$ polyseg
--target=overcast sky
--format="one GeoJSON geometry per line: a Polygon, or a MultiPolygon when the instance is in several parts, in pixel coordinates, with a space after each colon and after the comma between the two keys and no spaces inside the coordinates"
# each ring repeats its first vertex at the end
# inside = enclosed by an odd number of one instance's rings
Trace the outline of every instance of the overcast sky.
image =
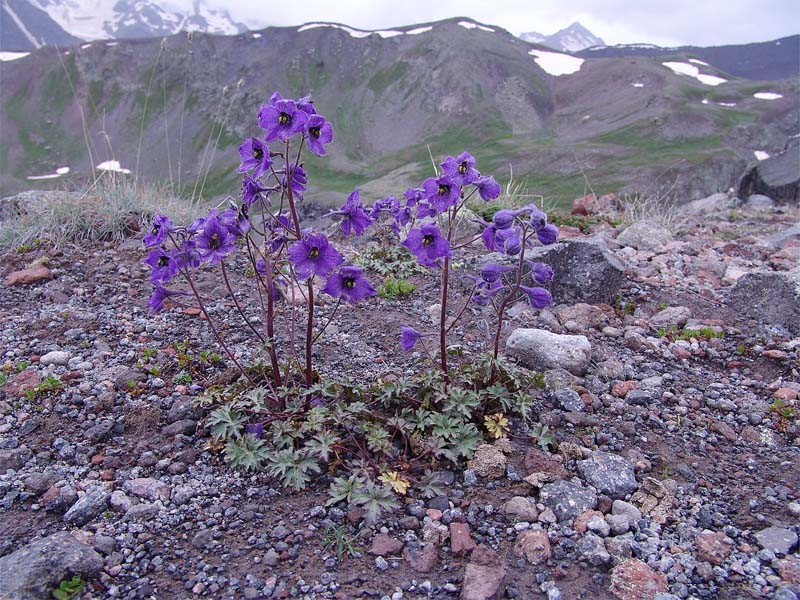
{"type": "Polygon", "coordinates": [[[465,15],[485,24],[498,25],[515,34],[532,31],[549,35],[577,20],[608,44],[643,42],[661,45],[715,45],[764,41],[800,33],[800,0],[673,0],[669,2],[646,0],[313,0],[282,1],[247,0],[206,0],[209,5],[227,8],[232,17],[250,26],[261,25],[291,26],[313,21],[333,21],[364,29],[380,29],[465,15]]]}

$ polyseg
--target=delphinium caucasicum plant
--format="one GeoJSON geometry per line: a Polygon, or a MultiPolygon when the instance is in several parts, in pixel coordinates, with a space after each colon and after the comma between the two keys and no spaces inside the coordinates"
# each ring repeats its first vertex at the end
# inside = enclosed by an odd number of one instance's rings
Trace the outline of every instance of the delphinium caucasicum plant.
{"type": "MultiPolygon", "coordinates": [[[[203,300],[195,284],[195,270],[205,264],[218,266],[226,289],[245,325],[264,347],[269,359],[274,391],[288,383],[294,366],[307,388],[315,382],[312,355],[313,342],[322,332],[315,330],[315,284],[324,281],[321,291],[345,303],[355,304],[376,293],[360,267],[346,264],[342,255],[324,233],[302,228],[298,208],[306,190],[307,178],[301,158],[304,150],[322,157],[333,138],[332,126],[325,117],[317,113],[308,96],[295,102],[276,93],[259,109],[258,120],[264,136],[245,139],[239,149],[241,162],[238,171],[243,174],[241,200],[222,210],[215,208],[186,227],[177,227],[164,215],[155,216],[151,230],[144,238],[145,245],[151,250],[145,262],[153,267],[151,278],[156,288],[150,300],[150,310],[159,311],[167,298],[192,294],[207,317],[203,300]],[[241,246],[254,271],[265,328],[262,332],[248,316],[234,293],[229,275],[228,258],[241,246]],[[303,294],[306,308],[306,322],[302,357],[298,356],[295,336],[296,302],[291,298],[289,324],[290,352],[284,363],[276,343],[276,303],[293,294],[303,294]],[[166,285],[179,273],[187,281],[190,291],[167,289],[166,285]]],[[[358,192],[351,197],[355,203],[343,209],[342,230],[360,235],[371,220],[358,210],[358,192]]],[[[251,377],[227,345],[213,319],[207,320],[222,349],[245,377],[251,377]]],[[[286,399],[276,391],[272,401],[279,410],[286,409],[286,399]]]]}
{"type": "MultiPolygon", "coordinates": [[[[301,161],[304,150],[322,157],[334,136],[331,125],[307,97],[294,102],[275,93],[257,114],[262,135],[246,139],[240,146],[241,198],[230,206],[214,208],[187,226],[177,226],[165,215],[156,215],[144,240],[154,288],[149,308],[159,312],[166,301],[194,297],[223,351],[240,371],[246,385],[216,397],[222,405],[211,412],[207,420],[214,443],[224,443],[226,459],[236,468],[264,469],[295,489],[302,489],[325,466],[346,471],[331,484],[331,502],[347,501],[365,508],[368,520],[393,504],[393,492],[404,494],[413,482],[426,496],[439,492],[432,474],[411,475],[442,460],[467,459],[483,437],[480,425],[493,437],[501,437],[508,430],[507,411],[527,417],[532,400],[518,371],[498,367],[499,341],[507,307],[525,296],[538,309],[552,302],[545,286],[553,276],[548,266],[526,260],[526,250],[534,243],[555,243],[558,231],[535,206],[498,210],[490,222],[479,220],[480,233],[468,240],[456,234],[467,204],[476,197],[487,203],[501,196],[501,187],[492,177],[480,174],[470,153],[446,158],[437,174],[398,198],[389,196],[366,207],[357,188],[340,208],[329,213],[343,236],[362,236],[375,224],[385,228],[398,249],[409,252],[423,268],[439,272],[441,306],[434,369],[372,386],[350,381],[321,381],[315,376],[312,348],[341,306],[367,303],[376,292],[359,265],[347,263],[331,235],[302,226],[299,208],[309,184],[301,161]],[[195,280],[199,270],[216,267],[234,308],[263,349],[270,365],[264,379],[240,363],[207,310],[195,280]],[[490,378],[467,365],[455,371],[448,365],[448,332],[471,305],[493,308],[498,322],[489,358],[490,378]],[[486,264],[470,280],[470,291],[455,311],[450,305],[454,253],[481,239],[488,250],[506,257],[486,264]],[[234,252],[244,253],[255,279],[255,302],[243,304],[236,295],[230,273],[234,252]],[[315,296],[317,289],[337,301],[323,325],[315,322],[315,296]],[[188,289],[175,289],[171,283],[180,274],[188,284],[188,289]],[[255,305],[260,313],[258,320],[248,316],[255,305]]],[[[407,325],[400,331],[400,348],[409,351],[427,335],[407,325]]]]}

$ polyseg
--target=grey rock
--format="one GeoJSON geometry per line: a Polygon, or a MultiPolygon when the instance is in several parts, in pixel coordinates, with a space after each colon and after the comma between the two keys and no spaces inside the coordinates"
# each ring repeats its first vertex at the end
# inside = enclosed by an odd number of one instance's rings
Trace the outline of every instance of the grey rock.
{"type": "Polygon", "coordinates": [[[556,304],[574,304],[580,302],[591,304],[612,303],[624,280],[624,267],[620,261],[606,249],[597,243],[581,240],[569,240],[549,246],[536,248],[525,254],[527,258],[549,264],[554,269],[554,279],[549,288],[556,304]]]}
{"type": "Polygon", "coordinates": [[[654,328],[680,328],[684,326],[691,317],[691,311],[688,307],[682,306],[666,307],[650,319],[650,325],[654,328]]]}
{"type": "Polygon", "coordinates": [[[570,388],[561,388],[554,392],[553,396],[561,409],[566,411],[579,412],[584,410],[584,404],[578,393],[574,390],[570,388]]]}
{"type": "Polygon", "coordinates": [[[280,555],[273,549],[269,549],[265,554],[262,559],[263,563],[268,566],[276,566],[280,560],[280,555]]]}
{"type": "Polygon", "coordinates": [[[572,481],[558,480],[542,487],[540,493],[540,502],[554,511],[559,521],[571,520],[585,511],[595,507],[598,498],[594,491],[578,483],[572,481]]]}
{"type": "Polygon", "coordinates": [[[578,551],[582,559],[594,566],[599,566],[611,562],[611,556],[605,547],[604,540],[599,536],[592,533],[587,533],[578,541],[577,546],[578,551]]]}
{"type": "Polygon", "coordinates": [[[770,197],[760,194],[751,194],[744,205],[745,209],[759,212],[772,210],[774,208],[775,204],[770,197]]]}
{"type": "Polygon", "coordinates": [[[170,496],[171,490],[170,486],[152,478],[138,478],[126,481],[123,485],[125,491],[133,495],[149,499],[154,501],[159,499],[164,500],[168,500],[170,496]]]}
{"type": "Polygon", "coordinates": [[[160,508],[156,503],[143,503],[132,506],[125,514],[125,519],[135,521],[147,521],[152,519],[159,513],[160,508]]]}
{"type": "Polygon", "coordinates": [[[628,520],[631,527],[642,518],[642,513],[640,509],[634,505],[623,500],[617,499],[613,501],[611,514],[625,516],[628,520]]]}
{"type": "Polygon", "coordinates": [[[84,579],[90,579],[98,576],[103,567],[103,559],[99,554],[89,547],[81,543],[68,533],[58,532],[46,538],[36,540],[8,555],[0,557],[0,598],[7,600],[26,600],[51,598],[51,592],[63,579],[78,574],[84,579]]]}
{"type": "Polygon", "coordinates": [[[192,546],[199,549],[205,549],[210,548],[213,543],[213,529],[204,529],[195,534],[195,535],[192,539],[192,546]]]}
{"type": "Polygon", "coordinates": [[[780,232],[771,235],[766,238],[767,243],[776,248],[782,248],[785,243],[790,240],[800,240],[800,222],[780,232]]]}
{"type": "Polygon", "coordinates": [[[4,474],[8,469],[20,470],[31,457],[32,453],[30,449],[26,446],[19,446],[21,447],[9,449],[0,449],[0,474],[4,474]]]}
{"type": "Polygon", "coordinates": [[[68,364],[71,354],[66,351],[50,351],[39,358],[39,363],[43,365],[50,365],[63,366],[68,364]]]}
{"type": "Polygon", "coordinates": [[[55,480],[56,476],[52,471],[47,471],[43,473],[33,473],[26,478],[24,482],[27,489],[39,495],[44,494],[50,487],[55,480]]]}
{"type": "Polygon", "coordinates": [[[91,427],[84,432],[84,437],[89,441],[93,443],[101,442],[109,436],[114,426],[114,422],[109,419],[91,427]]]}
{"type": "Polygon", "coordinates": [[[116,490],[110,495],[109,504],[112,509],[119,512],[126,512],[132,507],[132,502],[126,493],[121,490],[116,490]]]}
{"type": "Polygon", "coordinates": [[[627,533],[630,529],[631,524],[627,515],[619,514],[608,514],[605,518],[610,528],[610,532],[615,536],[627,533]]]}
{"type": "Polygon", "coordinates": [[[522,496],[514,496],[505,503],[502,509],[503,513],[510,517],[524,522],[535,523],[538,517],[538,512],[534,503],[529,498],[522,496]]]}
{"type": "Polygon", "coordinates": [[[174,436],[179,434],[192,435],[196,432],[197,421],[190,419],[181,419],[162,428],[162,434],[169,436],[174,436]]]}
{"type": "Polygon", "coordinates": [[[631,225],[621,232],[617,237],[617,242],[625,246],[628,246],[640,250],[661,251],[669,243],[674,240],[671,234],[664,226],[658,224],[646,221],[639,221],[631,225]]]}
{"type": "Polygon", "coordinates": [[[506,349],[509,354],[519,360],[526,367],[538,371],[562,367],[574,375],[583,376],[588,368],[591,357],[591,346],[588,339],[584,336],[564,335],[556,334],[540,329],[528,329],[520,328],[513,331],[506,342],[506,349]]]}
{"type": "Polygon", "coordinates": [[[110,493],[101,487],[96,487],[89,490],[73,504],[64,516],[64,522],[80,527],[92,520],[107,508],[110,497],[110,493]]]}
{"type": "Polygon", "coordinates": [[[783,327],[795,335],[800,335],[800,271],[788,272],[777,272],[764,271],[749,273],[739,278],[729,294],[728,303],[731,308],[766,325],[783,327]]]}
{"type": "Polygon", "coordinates": [[[753,534],[761,547],[776,553],[787,554],[791,553],[793,548],[797,545],[798,537],[796,533],[790,529],[776,526],[772,526],[753,534]]]}
{"type": "Polygon", "coordinates": [[[185,396],[180,396],[173,404],[166,416],[168,423],[174,423],[186,419],[196,419],[197,415],[197,412],[192,403],[191,397],[185,396]]]}
{"type": "Polygon", "coordinates": [[[706,197],[695,200],[681,206],[678,210],[681,214],[690,215],[718,214],[721,211],[725,211],[732,207],[732,203],[730,197],[725,193],[716,193],[706,197]]]}
{"type": "Polygon", "coordinates": [[[625,396],[626,403],[634,405],[644,406],[656,400],[657,399],[651,391],[640,389],[635,389],[629,391],[625,396]]]}
{"type": "Polygon", "coordinates": [[[746,198],[754,194],[763,194],[779,203],[787,203],[797,206],[800,199],[800,144],[794,142],[784,152],[750,165],[738,182],[736,187],[737,197],[746,198]]]}
{"type": "Polygon", "coordinates": [[[638,488],[638,484],[635,478],[633,466],[629,461],[622,457],[614,454],[599,451],[593,453],[588,459],[578,462],[578,469],[587,482],[602,493],[614,498],[622,498],[638,488]]]}

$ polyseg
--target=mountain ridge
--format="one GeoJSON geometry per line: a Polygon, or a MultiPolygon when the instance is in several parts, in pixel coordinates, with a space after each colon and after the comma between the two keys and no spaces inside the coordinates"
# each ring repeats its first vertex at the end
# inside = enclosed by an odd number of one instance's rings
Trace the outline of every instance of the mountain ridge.
{"type": "Polygon", "coordinates": [[[544,35],[537,32],[528,32],[520,34],[518,37],[524,41],[544,45],[559,51],[570,52],[576,52],[594,46],[604,46],[605,42],[600,38],[596,36],[580,23],[577,21],[551,35],[544,35]]]}

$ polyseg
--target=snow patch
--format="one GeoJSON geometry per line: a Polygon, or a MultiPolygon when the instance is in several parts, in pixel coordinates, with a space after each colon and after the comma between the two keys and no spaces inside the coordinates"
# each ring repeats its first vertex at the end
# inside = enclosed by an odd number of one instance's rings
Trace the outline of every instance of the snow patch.
{"type": "Polygon", "coordinates": [[[70,167],[66,166],[65,167],[61,167],[56,170],[56,173],[60,175],[66,174],[70,172],[70,167]]]}
{"type": "Polygon", "coordinates": [[[402,31],[390,30],[382,30],[374,32],[382,38],[385,39],[393,37],[400,35],[404,35],[402,31]]]}
{"type": "Polygon", "coordinates": [[[411,35],[415,35],[427,32],[432,30],[433,28],[432,26],[428,26],[426,27],[422,27],[406,31],[405,32],[406,34],[411,35]]]}
{"type": "Polygon", "coordinates": [[[689,62],[705,66],[710,66],[709,63],[696,59],[689,59],[689,62]]]}
{"type": "Polygon", "coordinates": [[[27,176],[27,180],[43,180],[59,178],[62,175],[69,173],[70,169],[69,167],[61,167],[57,169],[56,168],[56,172],[51,174],[39,175],[27,176]]]}
{"type": "Polygon", "coordinates": [[[258,33],[252,33],[252,37],[255,39],[258,39],[262,37],[262,34],[258,33]]]}
{"type": "Polygon", "coordinates": [[[467,29],[473,29],[477,28],[489,32],[494,32],[494,29],[474,23],[466,21],[461,21],[457,24],[467,29]]]}
{"type": "Polygon", "coordinates": [[[362,38],[370,36],[373,32],[369,31],[356,30],[346,26],[330,23],[312,23],[299,27],[297,32],[302,32],[313,29],[323,27],[328,27],[338,29],[344,31],[354,38],[362,38]]]}
{"type": "Polygon", "coordinates": [[[773,100],[783,98],[782,94],[775,93],[769,92],[759,92],[752,95],[758,99],[769,100],[773,100]]]}
{"type": "Polygon", "coordinates": [[[4,51],[0,53],[0,61],[11,61],[19,59],[24,57],[30,54],[29,52],[14,52],[4,51]]]}
{"type": "Polygon", "coordinates": [[[113,47],[118,45],[118,42],[108,42],[104,45],[106,45],[106,47],[113,47]]]}
{"type": "Polygon", "coordinates": [[[707,105],[710,103],[709,99],[705,98],[701,101],[702,104],[707,105]]]}
{"type": "Polygon", "coordinates": [[[757,150],[755,151],[754,152],[755,158],[760,161],[766,160],[766,159],[770,158],[770,155],[765,151],[757,150]]]}
{"type": "Polygon", "coordinates": [[[101,163],[96,166],[97,170],[110,171],[117,172],[125,174],[130,174],[131,172],[129,169],[121,168],[120,162],[116,160],[109,160],[101,163]]]}
{"type": "Polygon", "coordinates": [[[728,107],[734,107],[738,104],[735,103],[727,102],[718,102],[719,106],[728,107]]]}
{"type": "Polygon", "coordinates": [[[636,88],[642,88],[644,87],[644,83],[640,82],[635,82],[631,83],[631,85],[636,88]]]}
{"type": "Polygon", "coordinates": [[[716,86],[727,81],[726,79],[710,75],[700,73],[698,67],[684,62],[664,62],[663,65],[670,69],[675,73],[679,75],[684,75],[695,78],[702,83],[712,86],[716,86]]]}
{"type": "Polygon", "coordinates": [[[91,43],[87,43],[80,46],[81,49],[86,49],[91,47],[92,45],[91,43]]]}
{"type": "Polygon", "coordinates": [[[537,63],[548,74],[556,76],[572,74],[579,71],[585,59],[575,57],[565,54],[531,49],[529,55],[534,56],[537,63]]]}

